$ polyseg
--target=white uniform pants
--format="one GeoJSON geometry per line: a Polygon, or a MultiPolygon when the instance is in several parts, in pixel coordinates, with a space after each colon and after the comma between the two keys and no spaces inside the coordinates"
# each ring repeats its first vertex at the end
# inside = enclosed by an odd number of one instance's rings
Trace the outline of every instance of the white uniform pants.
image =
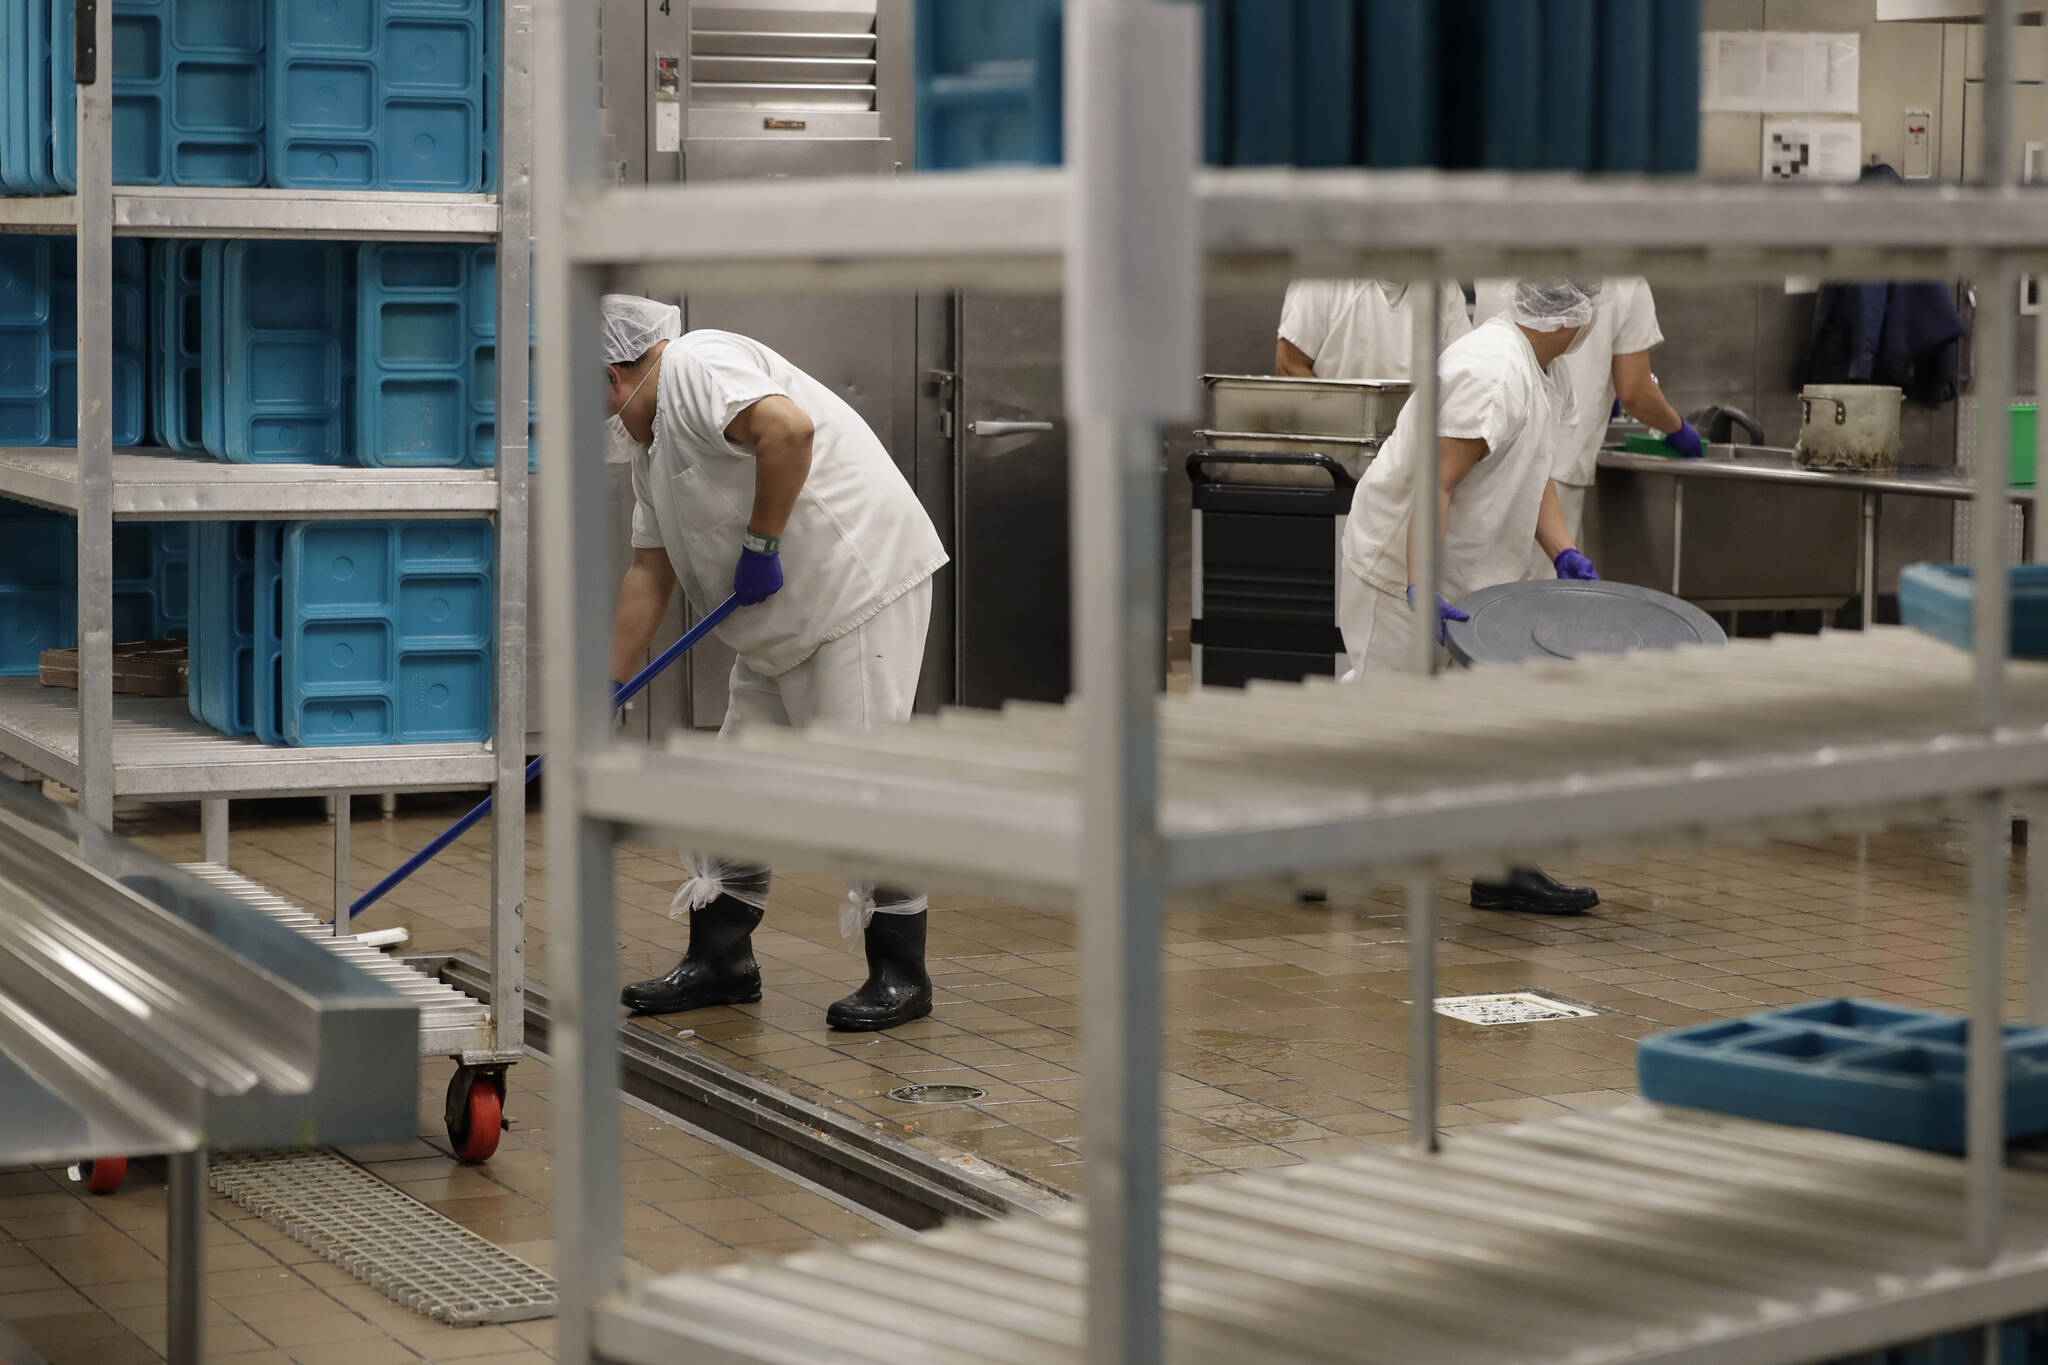
{"type": "MultiPolygon", "coordinates": [[[[1344,681],[1355,682],[1368,672],[1419,672],[1413,641],[1417,624],[1430,618],[1410,609],[1404,595],[1389,592],[1368,582],[1347,567],[1342,573],[1339,595],[1339,623],[1352,670],[1344,681]]],[[[1440,659],[1446,653],[1439,647],[1440,659]]]]}
{"type": "MultiPolygon", "coordinates": [[[[726,740],[757,724],[804,729],[814,724],[874,727],[904,723],[912,714],[924,654],[932,601],[932,580],[926,579],[851,633],[823,645],[806,660],[775,678],[760,675],[743,658],[735,662],[730,678],[730,699],[719,737],[726,740]]],[[[725,893],[758,909],[766,906],[770,882],[769,869],[686,851],[682,856],[687,879],[675,898],[671,913],[676,917],[701,908],[725,893]]],[[[928,908],[925,896],[900,889],[850,885],[848,901],[842,911],[842,930],[851,937],[873,913],[916,914],[928,908]]]]}

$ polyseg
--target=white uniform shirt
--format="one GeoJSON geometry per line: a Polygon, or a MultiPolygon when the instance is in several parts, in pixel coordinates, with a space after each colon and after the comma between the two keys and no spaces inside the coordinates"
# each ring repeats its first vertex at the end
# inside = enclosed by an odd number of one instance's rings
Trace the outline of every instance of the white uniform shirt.
{"type": "Polygon", "coordinates": [[[728,442],[723,433],[738,415],[765,397],[783,395],[806,413],[815,428],[812,466],[781,542],[785,587],[767,602],[735,612],[715,632],[758,673],[776,677],[806,660],[819,646],[848,634],[944,565],[947,557],[930,518],[874,433],[843,399],[764,345],[736,334],[700,329],[669,342],[659,369],[654,442],[646,456],[634,461],[633,545],[638,549],[666,548],[685,591],[701,611],[728,597],[755,498],[754,452],[728,442]]]}
{"type": "MultiPolygon", "coordinates": [[[[1551,452],[1556,435],[1552,387],[1522,329],[1506,319],[1494,319],[1446,349],[1440,359],[1440,436],[1486,441],[1488,452],[1455,490],[1443,534],[1440,592],[1452,603],[1478,589],[1527,577],[1542,498],[1550,478],[1551,452]]],[[[1403,410],[1395,430],[1357,488],[1343,539],[1348,570],[1376,587],[1398,595],[1408,587],[1407,546],[1413,484],[1427,425],[1412,400],[1403,410]]]]}
{"type": "MultiPolygon", "coordinates": [[[[1407,284],[1392,285],[1369,279],[1345,280],[1299,280],[1288,286],[1278,335],[1312,359],[1315,376],[1322,379],[1406,381],[1411,376],[1415,301],[1407,284]]],[[[1473,330],[1461,289],[1448,282],[1442,286],[1441,344],[1446,346],[1473,330]]]]}
{"type": "MultiPolygon", "coordinates": [[[[1604,444],[1616,397],[1612,362],[1616,357],[1647,352],[1663,342],[1650,285],[1640,277],[1607,278],[1596,301],[1595,320],[1584,338],[1552,368],[1570,388],[1572,399],[1567,412],[1560,414],[1563,431],[1556,448],[1553,478],[1561,484],[1590,488],[1597,480],[1599,450],[1604,444]]],[[[1482,320],[1505,313],[1512,281],[1480,281],[1475,290],[1482,320]]]]}

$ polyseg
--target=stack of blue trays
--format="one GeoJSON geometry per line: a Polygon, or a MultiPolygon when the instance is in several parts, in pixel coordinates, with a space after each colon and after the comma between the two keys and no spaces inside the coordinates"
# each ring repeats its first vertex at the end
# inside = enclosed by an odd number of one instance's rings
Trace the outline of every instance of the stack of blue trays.
{"type": "Polygon", "coordinates": [[[484,99],[484,0],[269,0],[272,23],[268,56],[269,106],[266,132],[271,183],[278,186],[473,193],[482,188],[486,167],[484,99]]]}
{"type": "Polygon", "coordinates": [[[291,524],[284,535],[282,610],[282,727],[287,743],[312,747],[374,743],[481,742],[490,736],[494,693],[492,665],[495,603],[491,526],[481,520],[291,524]]]}
{"type": "MultiPolygon", "coordinates": [[[[1198,0],[1203,9],[1204,159],[1212,165],[1477,169],[1690,174],[1698,169],[1700,0],[1198,0]]],[[[919,0],[916,79],[921,170],[1058,163],[1061,158],[1060,0],[919,0]]]]}
{"type": "MultiPolygon", "coordinates": [[[[1650,1100],[1951,1153],[1965,1146],[1964,1082],[1967,1022],[1957,1015],[1881,1003],[1838,998],[1655,1034],[1640,1043],[1637,1064],[1642,1094],[1650,1100]]],[[[2048,1028],[2006,1029],[2006,1135],[2015,1139],[2048,1132],[2048,1028]]]]}
{"type": "Polygon", "coordinates": [[[67,515],[0,498],[0,623],[0,676],[35,676],[42,651],[76,645],[76,525],[67,515]]]}
{"type": "Polygon", "coordinates": [[[188,708],[194,718],[231,737],[255,733],[257,662],[255,604],[263,587],[256,578],[258,522],[211,522],[194,525],[191,550],[191,599],[188,645],[188,708]]]}
{"type": "Polygon", "coordinates": [[[308,747],[483,741],[489,739],[496,690],[492,670],[495,609],[492,530],[487,521],[205,523],[195,528],[190,658],[191,713],[227,735],[252,735],[266,743],[308,747]]]}
{"type": "Polygon", "coordinates": [[[201,369],[204,447],[218,458],[235,463],[343,464],[353,455],[354,248],[324,243],[253,241],[207,243],[203,250],[201,369]]]}
{"type": "MultiPolygon", "coordinates": [[[[76,244],[71,238],[0,234],[0,445],[27,446],[70,445],[76,442],[76,244]]],[[[143,357],[147,348],[146,261],[142,242],[125,238],[114,242],[114,378],[113,441],[116,446],[139,446],[147,426],[143,357]]]]}

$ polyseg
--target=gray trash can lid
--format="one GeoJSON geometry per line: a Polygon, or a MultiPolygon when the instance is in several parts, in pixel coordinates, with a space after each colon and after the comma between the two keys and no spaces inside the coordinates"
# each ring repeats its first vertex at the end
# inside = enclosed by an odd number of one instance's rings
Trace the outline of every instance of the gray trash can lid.
{"type": "Polygon", "coordinates": [[[1471,621],[1448,623],[1448,648],[1458,664],[1505,663],[1623,653],[1695,643],[1725,645],[1728,637],[1708,615],[1683,600],[1635,585],[1571,580],[1537,580],[1498,585],[1477,591],[1455,604],[1470,615],[1471,621]]]}

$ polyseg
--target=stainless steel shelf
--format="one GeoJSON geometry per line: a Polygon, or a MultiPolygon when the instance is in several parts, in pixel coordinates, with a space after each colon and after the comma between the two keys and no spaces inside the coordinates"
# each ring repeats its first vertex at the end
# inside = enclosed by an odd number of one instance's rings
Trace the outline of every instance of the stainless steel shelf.
{"type": "Polygon", "coordinates": [[[0,231],[41,233],[55,235],[68,234],[75,230],[78,213],[77,196],[33,197],[0,195],[0,231]]]}
{"type": "MultiPolygon", "coordinates": [[[[1969,657],[1911,631],[1883,630],[1511,670],[1477,670],[1433,680],[1394,674],[1354,689],[1327,682],[1204,692],[1161,700],[1161,811],[1167,884],[1187,888],[1422,867],[1484,868],[1506,858],[1554,855],[1596,830],[1603,848],[1685,832],[1743,839],[1821,811],[1855,812],[1858,823],[1923,815],[1950,797],[1988,789],[2034,787],[2048,769],[2048,664],[2011,665],[2008,727],[1989,737],[1972,726],[1969,657]]],[[[1000,714],[959,712],[876,733],[755,731],[736,744],[681,736],[667,752],[613,748],[585,764],[585,801],[592,814],[627,825],[677,831],[722,851],[861,874],[912,877],[940,885],[1063,896],[1077,887],[1081,815],[1075,718],[1065,707],[1015,706],[1000,714]]]]}
{"type": "MultiPolygon", "coordinates": [[[[500,225],[500,209],[496,196],[282,189],[208,189],[129,186],[114,189],[114,234],[195,238],[211,237],[364,240],[494,240],[500,225]]],[[[75,231],[79,210],[76,196],[0,198],[0,228],[61,234],[75,231]]]]}
{"type": "MultiPolygon", "coordinates": [[[[1441,1157],[1385,1152],[1178,1188],[1165,1197],[1162,1220],[1169,1359],[1180,1365],[1257,1361],[1455,1362],[1472,1365],[1803,1365],[2032,1313],[2048,1296],[2048,1176],[2009,1171],[2007,1250],[1987,1267],[1971,1266],[1962,1254],[1962,1162],[1863,1140],[1638,1105],[1611,1115],[1540,1121],[1448,1141],[1441,1157]]],[[[597,1320],[599,1355],[623,1365],[667,1365],[686,1342],[720,1361],[782,1365],[813,1360],[912,1365],[1081,1361],[1086,1224],[1079,1210],[944,1230],[910,1243],[884,1242],[642,1283],[597,1320]]]]}
{"type": "MultiPolygon", "coordinates": [[[[496,514],[499,497],[496,472],[489,469],[372,469],[311,465],[239,465],[157,450],[122,451],[113,456],[114,516],[128,520],[162,520],[390,518],[496,514]]],[[[75,448],[0,448],[0,494],[75,513],[80,505],[79,460],[75,448]]]]}
{"type": "MultiPolygon", "coordinates": [[[[1971,255],[2007,252],[2033,262],[2048,258],[2048,191],[1959,187],[1781,187],[1682,180],[1426,172],[1227,170],[1198,173],[1196,191],[1211,276],[1286,279],[1301,274],[1521,273],[1549,262],[1575,269],[1762,280],[1813,267],[1873,279],[1969,273],[1971,255]]],[[[570,250],[578,263],[637,266],[661,279],[742,278],[746,287],[785,290],[928,286],[1056,289],[1067,245],[1069,179],[1059,170],[613,188],[573,214],[570,250]]]]}
{"type": "MultiPolygon", "coordinates": [[[[301,749],[269,747],[250,739],[230,739],[191,718],[186,699],[119,696],[114,703],[114,795],[140,798],[260,796],[310,792],[485,788],[493,784],[496,760],[488,746],[477,744],[420,745],[301,749]]],[[[0,678],[0,753],[74,789],[80,785],[77,694],[71,690],[42,687],[34,678],[0,678]]]]}

